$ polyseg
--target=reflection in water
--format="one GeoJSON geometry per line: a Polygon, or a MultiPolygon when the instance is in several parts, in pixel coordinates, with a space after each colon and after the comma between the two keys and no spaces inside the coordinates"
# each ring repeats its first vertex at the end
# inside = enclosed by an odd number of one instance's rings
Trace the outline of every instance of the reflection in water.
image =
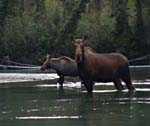
{"type": "Polygon", "coordinates": [[[105,83],[107,84],[99,83],[95,83],[93,94],[88,94],[85,89],[79,82],[73,83],[65,81],[65,83],[63,87],[56,84],[57,79],[52,81],[46,82],[40,82],[28,83],[28,86],[23,85],[21,87],[14,83],[10,83],[11,86],[3,87],[2,83],[0,89],[0,125],[3,126],[65,126],[113,126],[111,125],[120,126],[140,126],[144,124],[144,126],[149,126],[150,122],[149,118],[150,108],[149,110],[150,98],[150,84],[148,80],[146,83],[140,80],[140,82],[136,80],[133,81],[137,91],[131,91],[125,90],[121,92],[118,91],[114,88],[113,83],[105,83]]]}
{"type": "Polygon", "coordinates": [[[31,116],[27,117],[16,117],[16,119],[27,120],[31,119],[32,120],[36,120],[39,119],[37,120],[41,119],[39,120],[44,119],[77,119],[81,117],[77,116],[49,116],[45,117],[35,116],[31,116]]]}
{"type": "Polygon", "coordinates": [[[130,92],[127,91],[123,92],[115,91],[107,92],[107,90],[102,92],[98,91],[91,95],[80,91],[81,90],[76,88],[74,89],[68,89],[65,87],[33,87],[27,88],[23,87],[17,88],[12,88],[0,89],[0,124],[4,126],[7,125],[16,126],[20,126],[20,125],[24,126],[29,125],[36,126],[40,126],[44,124],[46,126],[52,125],[71,126],[69,125],[78,126],[91,126],[95,125],[108,126],[113,124],[116,126],[124,125],[122,126],[130,125],[135,126],[133,125],[139,126],[145,122],[149,123],[149,112],[150,96],[149,92],[142,91],[130,92]]]}

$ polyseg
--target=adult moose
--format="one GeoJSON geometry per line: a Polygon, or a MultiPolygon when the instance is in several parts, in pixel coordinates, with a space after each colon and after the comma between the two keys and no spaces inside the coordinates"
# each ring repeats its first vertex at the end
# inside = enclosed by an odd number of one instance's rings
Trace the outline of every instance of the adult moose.
{"type": "Polygon", "coordinates": [[[77,65],[75,61],[75,60],[72,59],[66,56],[62,56],[57,58],[52,58],[49,54],[48,56],[47,54],[46,59],[42,66],[41,65],[41,70],[43,71],[47,69],[52,69],[56,70],[56,72],[59,76],[60,78],[58,79],[58,83],[62,86],[64,82],[64,76],[70,76],[74,77],[78,76],[77,69],[77,65]]]}
{"type": "Polygon", "coordinates": [[[129,66],[128,59],[124,56],[118,53],[102,54],[98,54],[93,52],[90,48],[85,46],[86,41],[88,37],[88,35],[86,35],[82,38],[84,39],[74,39],[74,37],[72,35],[71,38],[74,43],[75,47],[75,58],[77,63],[78,71],[79,76],[83,82],[88,92],[92,92],[93,90],[93,86],[94,82],[113,82],[117,90],[123,90],[124,88],[121,83],[121,80],[123,80],[129,90],[133,90],[135,89],[132,84],[131,82],[129,70],[129,66]]]}

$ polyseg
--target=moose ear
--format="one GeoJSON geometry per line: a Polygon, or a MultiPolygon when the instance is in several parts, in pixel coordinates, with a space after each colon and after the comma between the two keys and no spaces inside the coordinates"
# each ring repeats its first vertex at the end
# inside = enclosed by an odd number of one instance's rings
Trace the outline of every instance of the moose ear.
{"type": "Polygon", "coordinates": [[[86,41],[88,38],[88,34],[86,34],[83,36],[83,40],[86,41]]]}

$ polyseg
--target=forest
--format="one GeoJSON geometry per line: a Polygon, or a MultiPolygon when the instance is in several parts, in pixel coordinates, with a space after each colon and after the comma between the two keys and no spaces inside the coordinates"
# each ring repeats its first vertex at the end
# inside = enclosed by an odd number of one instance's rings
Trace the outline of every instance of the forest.
{"type": "Polygon", "coordinates": [[[88,34],[89,38],[87,42],[87,45],[93,48],[96,52],[100,53],[104,53],[117,52],[124,54],[129,59],[131,59],[150,54],[150,0],[0,0],[0,60],[5,56],[9,56],[11,60],[24,63],[33,64],[41,64],[46,54],[49,54],[56,57],[58,56],[65,55],[74,58],[74,46],[69,37],[70,34],[72,34],[78,38],[82,38],[83,34],[88,34]]]}

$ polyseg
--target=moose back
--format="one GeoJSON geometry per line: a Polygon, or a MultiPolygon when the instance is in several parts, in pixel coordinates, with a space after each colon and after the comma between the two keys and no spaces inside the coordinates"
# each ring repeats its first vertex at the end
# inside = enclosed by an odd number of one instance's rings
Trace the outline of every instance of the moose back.
{"type": "Polygon", "coordinates": [[[77,63],[78,71],[79,76],[83,82],[88,92],[92,92],[93,90],[93,86],[94,82],[113,82],[117,90],[123,90],[124,88],[122,84],[121,85],[121,80],[125,82],[126,85],[129,90],[133,90],[135,89],[132,84],[130,76],[128,59],[124,56],[123,55],[118,53],[102,54],[98,54],[92,51],[92,50],[85,46],[85,43],[87,39],[87,35],[86,35],[82,38],[84,39],[74,39],[73,35],[71,38],[74,43],[75,47],[75,58],[77,63]]]}
{"type": "Polygon", "coordinates": [[[77,64],[76,64],[75,60],[72,59],[66,56],[62,56],[57,58],[53,58],[49,55],[47,55],[46,59],[42,66],[41,65],[41,70],[44,71],[46,69],[52,69],[56,70],[56,72],[59,76],[60,77],[58,81],[59,84],[62,85],[63,85],[64,81],[64,76],[69,76],[74,77],[78,76],[77,68],[77,64]]]}

